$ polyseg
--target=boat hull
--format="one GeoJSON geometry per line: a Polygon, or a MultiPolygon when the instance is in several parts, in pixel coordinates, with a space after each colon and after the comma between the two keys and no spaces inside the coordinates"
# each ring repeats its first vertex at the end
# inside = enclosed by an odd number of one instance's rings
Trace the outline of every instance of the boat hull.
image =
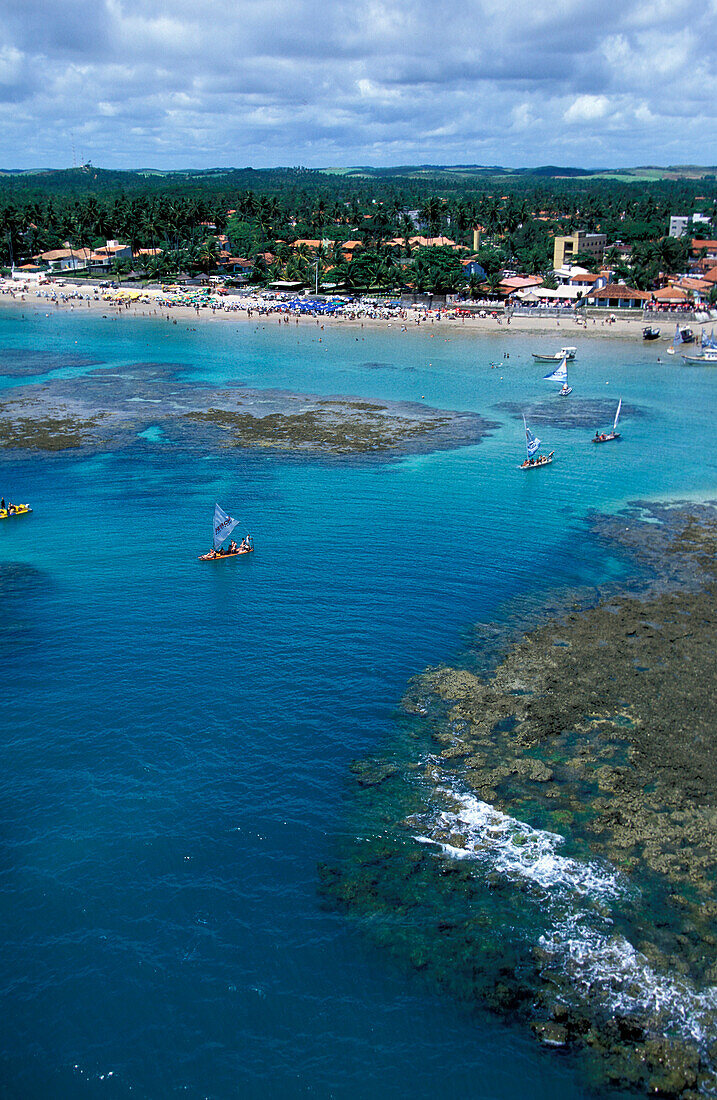
{"type": "Polygon", "coordinates": [[[614,432],[609,432],[611,433],[606,433],[598,437],[593,437],[592,442],[595,443],[602,443],[615,440],[620,438],[620,433],[614,432]]]}
{"type": "Polygon", "coordinates": [[[681,357],[686,363],[707,364],[717,366],[717,356],[694,356],[682,355],[681,357]]]}
{"type": "Polygon", "coordinates": [[[18,505],[14,507],[12,512],[8,512],[7,509],[0,510],[0,520],[11,518],[18,515],[25,515],[32,512],[32,508],[27,505],[18,505]]]}
{"type": "Polygon", "coordinates": [[[558,393],[559,396],[566,397],[570,395],[573,391],[573,387],[568,387],[565,389],[561,389],[558,393]]]}
{"type": "Polygon", "coordinates": [[[219,555],[209,554],[199,555],[198,560],[203,561],[218,561],[236,557],[245,554],[253,552],[253,548],[245,549],[247,548],[228,553],[223,553],[219,555]]]}
{"type": "Polygon", "coordinates": [[[558,363],[565,357],[568,361],[572,361],[576,358],[575,353],[565,356],[561,354],[547,355],[536,353],[532,353],[533,358],[537,361],[542,362],[554,362],[558,363]]]}

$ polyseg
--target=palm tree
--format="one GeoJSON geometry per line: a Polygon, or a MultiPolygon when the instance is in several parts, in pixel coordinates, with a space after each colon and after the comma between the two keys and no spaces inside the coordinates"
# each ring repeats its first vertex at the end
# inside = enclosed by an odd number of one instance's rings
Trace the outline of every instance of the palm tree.
{"type": "Polygon", "coordinates": [[[400,234],[403,239],[405,252],[405,256],[410,256],[411,250],[409,241],[411,236],[415,234],[415,225],[410,215],[404,212],[400,216],[399,220],[400,234]]]}
{"type": "Polygon", "coordinates": [[[435,196],[429,196],[423,203],[420,209],[421,214],[427,225],[431,236],[437,236],[441,227],[442,215],[442,205],[439,199],[435,196]]]}

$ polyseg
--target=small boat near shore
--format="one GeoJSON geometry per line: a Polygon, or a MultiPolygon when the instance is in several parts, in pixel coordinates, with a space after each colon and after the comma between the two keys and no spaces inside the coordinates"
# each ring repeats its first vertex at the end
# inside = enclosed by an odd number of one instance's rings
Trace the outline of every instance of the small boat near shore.
{"type": "Polygon", "coordinates": [[[531,431],[528,427],[524,416],[523,416],[526,441],[526,459],[518,468],[522,470],[535,469],[552,463],[554,455],[554,451],[549,452],[547,455],[536,454],[540,446],[540,441],[531,431]]]}
{"type": "Polygon", "coordinates": [[[649,326],[643,327],[643,339],[647,341],[652,341],[658,339],[660,336],[660,329],[649,326]]]}
{"type": "Polygon", "coordinates": [[[15,505],[8,502],[7,506],[0,507],[0,520],[2,520],[32,513],[32,508],[26,504],[15,505]]]}
{"type": "Polygon", "coordinates": [[[602,443],[620,438],[620,433],[616,431],[621,409],[622,399],[620,398],[614,419],[612,428],[610,431],[601,433],[597,430],[592,440],[595,443],[602,443]]]}
{"type": "Polygon", "coordinates": [[[680,328],[679,323],[676,326],[675,333],[670,347],[667,348],[667,354],[674,354],[681,345],[691,344],[695,342],[695,337],[692,331],[689,327],[680,328]]]}
{"type": "Polygon", "coordinates": [[[717,348],[706,347],[701,355],[690,356],[682,353],[681,357],[685,362],[701,364],[700,363],[717,365],[717,348]]]}
{"type": "Polygon", "coordinates": [[[225,549],[223,543],[229,538],[239,521],[232,518],[217,504],[215,504],[213,527],[213,548],[205,554],[198,556],[199,561],[214,561],[234,557],[253,552],[253,539],[248,534],[239,545],[233,539],[225,549]]]}
{"type": "Polygon", "coordinates": [[[565,346],[558,351],[552,354],[532,353],[534,360],[541,362],[558,362],[564,358],[569,361],[575,360],[578,348],[570,346],[565,346]]]}

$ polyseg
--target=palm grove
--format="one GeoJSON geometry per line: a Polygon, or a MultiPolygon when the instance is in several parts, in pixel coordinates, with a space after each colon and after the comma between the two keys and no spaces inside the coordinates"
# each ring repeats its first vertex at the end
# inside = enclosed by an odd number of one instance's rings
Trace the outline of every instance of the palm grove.
{"type": "MultiPolygon", "coordinates": [[[[155,175],[103,171],[87,166],[76,170],[0,177],[0,264],[6,267],[68,243],[72,248],[92,250],[112,238],[128,243],[135,257],[144,248],[140,272],[147,278],[167,280],[181,273],[208,274],[218,268],[221,235],[230,238],[232,253],[250,260],[253,282],[263,285],[280,280],[312,286],[324,280],[352,291],[373,290],[386,292],[408,286],[428,293],[496,291],[506,269],[551,278],[554,235],[581,229],[606,233],[609,242],[622,241],[623,249],[607,254],[617,277],[647,290],[658,276],[687,269],[687,242],[666,236],[670,213],[699,207],[713,214],[717,193],[714,179],[664,181],[637,184],[613,180],[556,179],[527,174],[452,178],[446,171],[408,176],[386,171],[369,177],[336,175],[302,169],[155,175]],[[422,247],[414,241],[419,233],[434,238],[444,235],[459,247],[422,247]],[[486,276],[466,276],[461,260],[474,257],[486,276]],[[345,246],[350,240],[360,244],[349,259],[345,246]],[[481,245],[473,251],[475,227],[480,227],[481,245]],[[308,239],[317,243],[310,246],[295,243],[308,239]]],[[[115,273],[121,277],[133,266],[129,261],[115,261],[115,273]]]]}

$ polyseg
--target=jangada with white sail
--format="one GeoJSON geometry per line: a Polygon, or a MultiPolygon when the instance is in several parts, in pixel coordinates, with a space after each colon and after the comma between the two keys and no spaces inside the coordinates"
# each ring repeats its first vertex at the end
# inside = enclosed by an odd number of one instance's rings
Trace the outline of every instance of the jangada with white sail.
{"type": "Polygon", "coordinates": [[[597,429],[592,441],[595,443],[600,443],[620,438],[620,433],[616,431],[621,409],[622,399],[620,398],[614,419],[612,429],[606,433],[600,433],[597,429]]]}
{"type": "Polygon", "coordinates": [[[205,561],[222,559],[252,552],[254,548],[252,538],[248,534],[239,545],[232,539],[227,548],[223,548],[223,544],[229,537],[239,522],[226,513],[219,505],[215,504],[213,527],[213,548],[206,554],[199,556],[198,560],[205,561]]]}
{"type": "Polygon", "coordinates": [[[541,455],[537,453],[540,446],[540,441],[531,431],[528,427],[524,416],[523,416],[526,440],[526,459],[519,468],[524,470],[536,468],[552,463],[554,454],[553,450],[547,455],[541,455]]]}
{"type": "Polygon", "coordinates": [[[562,388],[558,391],[558,395],[563,396],[567,396],[572,392],[572,388],[568,384],[567,356],[564,356],[556,369],[552,372],[544,376],[544,380],[554,381],[562,383],[562,388]]]}

